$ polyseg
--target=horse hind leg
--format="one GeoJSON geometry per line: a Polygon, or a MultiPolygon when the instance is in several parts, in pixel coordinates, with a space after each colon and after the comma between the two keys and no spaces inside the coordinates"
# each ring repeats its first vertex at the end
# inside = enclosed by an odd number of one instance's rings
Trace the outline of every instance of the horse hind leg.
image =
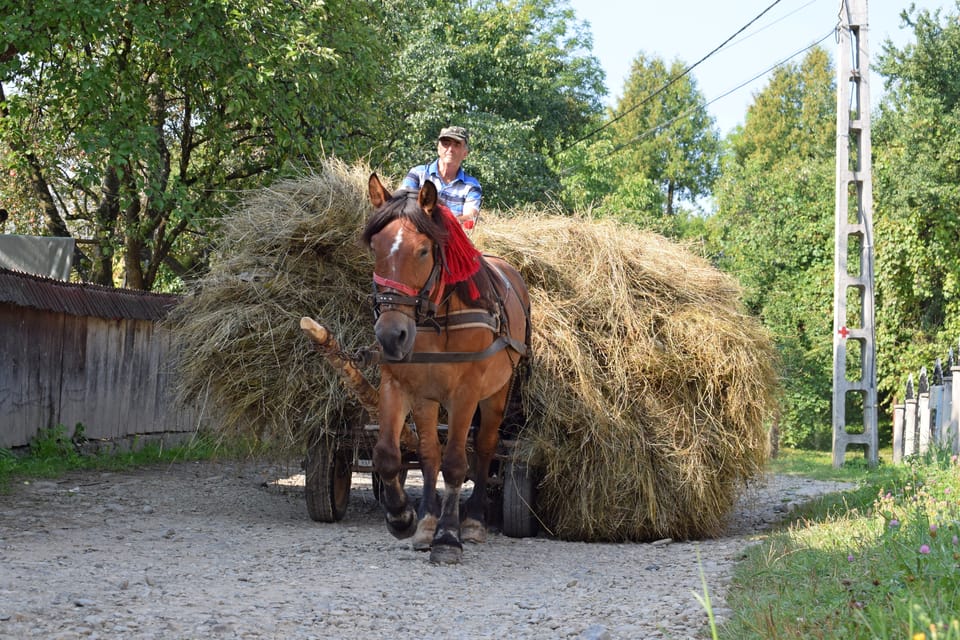
{"type": "Polygon", "coordinates": [[[499,431],[503,418],[510,386],[509,382],[503,389],[493,396],[483,401],[480,406],[481,422],[475,438],[474,444],[477,454],[477,465],[473,490],[465,505],[466,513],[461,526],[461,540],[465,542],[478,543],[486,543],[487,533],[485,519],[488,502],[487,489],[491,462],[495,455],[499,440],[499,431]]]}

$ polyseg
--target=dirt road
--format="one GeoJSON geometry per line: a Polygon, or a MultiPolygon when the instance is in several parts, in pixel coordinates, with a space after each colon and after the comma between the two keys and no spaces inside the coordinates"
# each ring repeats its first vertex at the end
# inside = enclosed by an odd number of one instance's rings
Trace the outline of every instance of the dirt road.
{"type": "Polygon", "coordinates": [[[387,532],[366,475],[356,473],[348,516],[337,524],[312,523],[307,514],[299,469],[262,463],[178,463],[121,473],[82,473],[60,480],[17,484],[0,497],[0,638],[471,638],[685,639],[703,637],[707,616],[693,594],[702,592],[699,566],[705,573],[716,615],[725,616],[722,597],[733,567],[747,545],[795,504],[842,486],[780,476],[747,490],[726,537],[694,543],[596,544],[565,542],[543,537],[517,540],[493,533],[485,545],[467,546],[460,566],[436,566],[387,532]]]}

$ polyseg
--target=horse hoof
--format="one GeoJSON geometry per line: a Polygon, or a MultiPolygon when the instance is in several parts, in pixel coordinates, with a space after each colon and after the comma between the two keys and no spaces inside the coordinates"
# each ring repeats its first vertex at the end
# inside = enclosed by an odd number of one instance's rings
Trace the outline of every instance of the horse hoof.
{"type": "Polygon", "coordinates": [[[436,516],[428,514],[417,524],[416,532],[413,537],[412,546],[414,550],[423,551],[430,550],[436,530],[438,520],[436,516]]]}
{"type": "Polygon", "coordinates": [[[417,528],[415,513],[412,509],[408,509],[397,516],[386,515],[386,521],[388,529],[393,536],[398,539],[405,539],[413,536],[417,528]]]}
{"type": "Polygon", "coordinates": [[[443,544],[434,543],[431,549],[430,558],[430,562],[434,564],[459,564],[462,559],[462,547],[443,544]]]}
{"type": "Polygon", "coordinates": [[[487,530],[483,523],[473,518],[466,518],[461,524],[461,541],[466,542],[481,544],[486,542],[487,536],[487,530]]]}

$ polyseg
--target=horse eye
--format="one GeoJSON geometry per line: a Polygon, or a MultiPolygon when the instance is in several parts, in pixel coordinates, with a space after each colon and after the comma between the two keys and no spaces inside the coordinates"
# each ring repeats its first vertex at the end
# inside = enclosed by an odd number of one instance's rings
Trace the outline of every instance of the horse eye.
{"type": "Polygon", "coordinates": [[[424,258],[428,256],[430,252],[429,248],[425,247],[421,249],[420,250],[418,256],[420,258],[424,258]]]}

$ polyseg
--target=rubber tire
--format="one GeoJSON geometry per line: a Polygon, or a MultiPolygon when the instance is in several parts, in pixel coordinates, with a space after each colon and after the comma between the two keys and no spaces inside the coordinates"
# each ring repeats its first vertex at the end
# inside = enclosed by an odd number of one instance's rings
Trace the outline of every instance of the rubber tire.
{"type": "Polygon", "coordinates": [[[352,474],[352,462],[347,451],[339,449],[321,441],[317,443],[313,449],[308,451],[305,466],[305,495],[309,516],[314,521],[331,523],[339,521],[345,516],[349,502],[352,474]]]}
{"type": "Polygon", "coordinates": [[[507,460],[502,465],[502,490],[503,516],[502,531],[504,535],[516,538],[531,537],[536,535],[538,530],[538,522],[533,509],[535,502],[535,487],[536,483],[531,469],[524,463],[507,460]]]}

